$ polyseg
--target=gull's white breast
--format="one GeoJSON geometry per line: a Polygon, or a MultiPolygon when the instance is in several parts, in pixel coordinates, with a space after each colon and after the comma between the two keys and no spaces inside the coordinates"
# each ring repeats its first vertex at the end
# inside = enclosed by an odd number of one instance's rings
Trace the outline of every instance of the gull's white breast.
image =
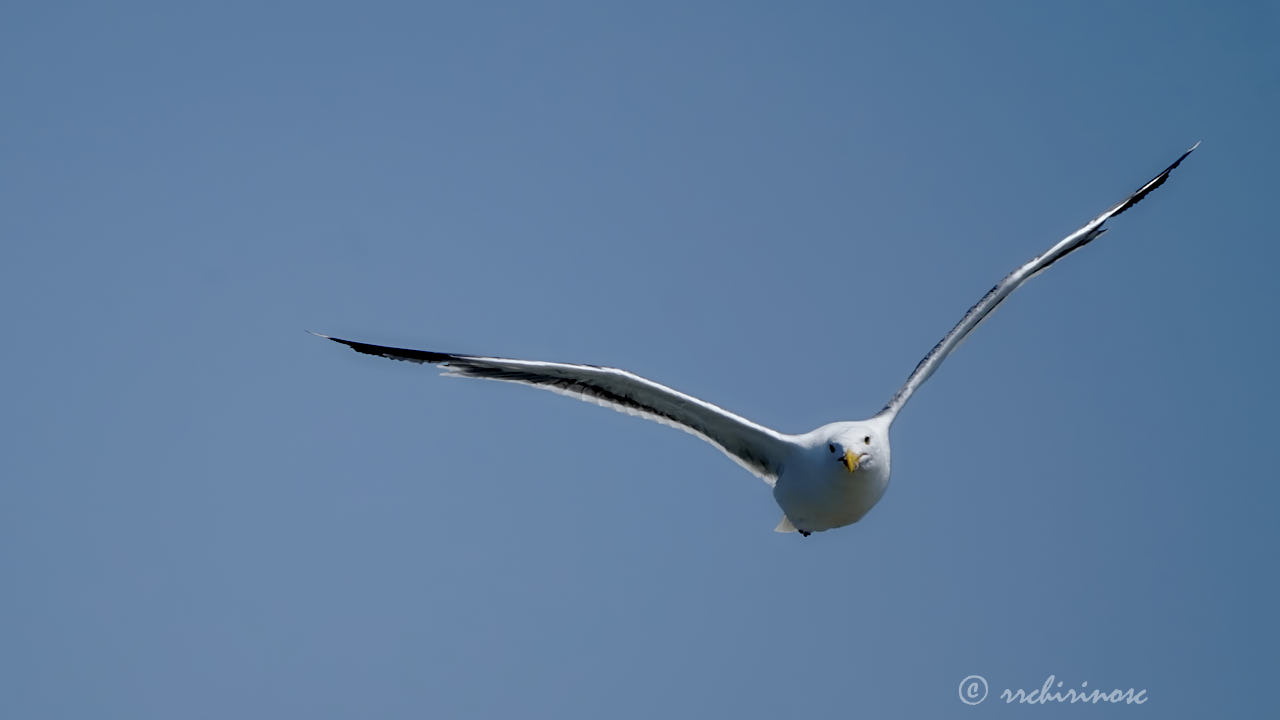
{"type": "Polygon", "coordinates": [[[870,458],[853,473],[848,472],[844,466],[819,452],[807,452],[784,468],[775,485],[773,492],[776,501],[794,526],[803,531],[814,532],[837,528],[856,522],[879,501],[887,489],[890,473],[888,458],[870,458]]]}

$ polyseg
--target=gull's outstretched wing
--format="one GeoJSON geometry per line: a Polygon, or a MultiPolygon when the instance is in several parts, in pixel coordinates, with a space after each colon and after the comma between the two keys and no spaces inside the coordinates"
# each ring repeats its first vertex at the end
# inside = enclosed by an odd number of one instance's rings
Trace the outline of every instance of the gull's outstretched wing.
{"type": "Polygon", "coordinates": [[[788,437],[701,400],[621,369],[597,366],[463,355],[374,345],[312,333],[350,347],[358,352],[398,360],[442,365],[447,376],[478,378],[526,384],[645,418],[689,432],[714,445],[739,464],[771,485],[775,483],[783,461],[796,444],[788,437]]]}
{"type": "Polygon", "coordinates": [[[1168,167],[1129,196],[1027,263],[1013,271],[970,308],[958,323],[918,364],[910,376],[878,416],[895,417],[914,392],[929,378],[948,355],[1007,297],[1024,283],[1063,257],[1093,241],[1105,232],[1104,223],[1136,204],[1165,182],[1171,173],[1201,143],[1197,142],[1168,167]]]}

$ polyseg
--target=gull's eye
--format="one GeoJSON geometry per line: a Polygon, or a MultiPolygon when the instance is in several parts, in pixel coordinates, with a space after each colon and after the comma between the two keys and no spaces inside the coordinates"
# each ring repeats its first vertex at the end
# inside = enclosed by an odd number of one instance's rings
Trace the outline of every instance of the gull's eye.
{"type": "Polygon", "coordinates": [[[830,452],[835,453],[836,451],[834,444],[829,444],[828,447],[830,451],[830,452]]]}
{"type": "Polygon", "coordinates": [[[864,444],[869,445],[871,444],[871,440],[870,436],[865,436],[864,439],[864,444]]]}

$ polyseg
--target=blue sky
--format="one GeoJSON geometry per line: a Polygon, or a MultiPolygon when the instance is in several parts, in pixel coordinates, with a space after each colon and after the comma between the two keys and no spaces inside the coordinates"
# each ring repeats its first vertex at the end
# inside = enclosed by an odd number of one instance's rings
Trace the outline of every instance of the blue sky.
{"type": "Polygon", "coordinates": [[[1270,453],[1276,437],[1274,164],[1280,52],[1274,4],[1189,2],[863,6],[855,3],[109,4],[8,6],[0,23],[0,237],[6,380],[0,414],[0,716],[17,718],[674,717],[1222,716],[1275,713],[1277,485],[1270,453]],[[894,428],[894,476],[887,496],[859,525],[806,539],[769,532],[780,516],[765,486],[695,438],[523,387],[439,379],[427,369],[360,356],[304,334],[304,328],[381,343],[623,366],[788,432],[874,413],[927,350],[994,281],[1146,180],[1198,138],[1205,143],[1154,196],[1115,222],[1109,235],[1021,289],[916,395],[894,428]],[[999,689],[1039,687],[1050,672],[1070,686],[1147,688],[1141,708],[1002,707],[999,689]],[[985,675],[994,696],[976,709],[960,704],[956,686],[968,674],[985,675]]]}

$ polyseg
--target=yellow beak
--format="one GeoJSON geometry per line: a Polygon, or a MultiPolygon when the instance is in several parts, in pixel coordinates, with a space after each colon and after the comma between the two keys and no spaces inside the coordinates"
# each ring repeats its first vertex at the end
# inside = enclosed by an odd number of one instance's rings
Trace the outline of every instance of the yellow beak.
{"type": "Polygon", "coordinates": [[[842,459],[842,462],[851,473],[857,470],[861,460],[862,455],[855,454],[852,450],[847,451],[842,459]]]}

